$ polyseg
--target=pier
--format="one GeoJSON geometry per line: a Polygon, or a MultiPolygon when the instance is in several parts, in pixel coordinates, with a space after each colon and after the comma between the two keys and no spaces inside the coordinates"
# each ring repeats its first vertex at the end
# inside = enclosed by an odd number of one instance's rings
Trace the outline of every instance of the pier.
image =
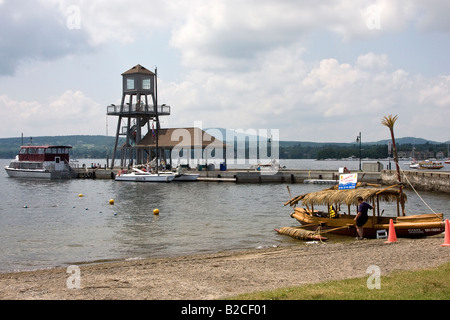
{"type": "MultiPolygon", "coordinates": [[[[303,183],[306,181],[317,181],[311,183],[319,183],[324,184],[333,181],[337,183],[339,179],[339,172],[332,170],[293,170],[267,171],[259,171],[248,169],[239,169],[222,171],[220,170],[204,170],[190,169],[188,173],[197,173],[200,175],[198,181],[210,181],[244,183],[303,183]]],[[[109,169],[111,168],[75,168],[78,179],[114,179],[120,168],[109,169]]],[[[377,183],[381,183],[381,172],[362,172],[359,177],[366,182],[377,183]]]]}
{"type": "MultiPolygon", "coordinates": [[[[339,183],[339,173],[334,170],[281,170],[277,172],[248,170],[228,170],[226,171],[211,171],[201,172],[201,176],[206,176],[214,178],[235,178],[237,183],[303,183],[326,184],[339,183]]],[[[381,183],[381,172],[361,172],[360,177],[366,182],[377,183],[381,183]]]]}
{"type": "MultiPolygon", "coordinates": [[[[281,170],[277,172],[270,172],[240,169],[222,171],[220,170],[204,170],[190,169],[189,173],[199,173],[198,182],[222,182],[245,183],[299,183],[322,184],[324,185],[338,183],[339,179],[339,172],[332,170],[281,170]]],[[[404,181],[406,188],[410,188],[409,181],[416,190],[435,191],[450,193],[450,172],[428,171],[409,170],[411,171],[403,171],[408,181],[404,181]]],[[[397,183],[396,170],[383,170],[380,172],[370,172],[368,171],[358,172],[358,181],[387,185],[391,185],[397,183]]],[[[77,174],[78,179],[114,179],[120,168],[103,168],[73,168],[77,174]]]]}

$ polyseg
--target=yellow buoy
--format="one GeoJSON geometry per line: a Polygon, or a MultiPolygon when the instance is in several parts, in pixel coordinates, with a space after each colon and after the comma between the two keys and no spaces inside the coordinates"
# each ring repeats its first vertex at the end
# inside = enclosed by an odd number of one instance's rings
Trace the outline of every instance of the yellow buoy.
{"type": "Polygon", "coordinates": [[[154,209],[153,212],[154,215],[159,215],[159,209],[154,209]]]}
{"type": "Polygon", "coordinates": [[[77,196],[82,197],[83,197],[83,194],[80,194],[77,196]]]}
{"type": "Polygon", "coordinates": [[[110,205],[113,205],[114,203],[114,199],[110,199],[109,202],[110,205]]]}

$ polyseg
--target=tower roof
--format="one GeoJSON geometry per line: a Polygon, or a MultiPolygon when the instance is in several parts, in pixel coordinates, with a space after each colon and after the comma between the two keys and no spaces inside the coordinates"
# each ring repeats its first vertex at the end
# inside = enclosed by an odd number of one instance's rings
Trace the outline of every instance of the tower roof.
{"type": "MultiPolygon", "coordinates": [[[[181,147],[197,148],[214,147],[222,148],[226,146],[223,142],[197,127],[191,127],[187,128],[176,128],[158,129],[158,135],[159,139],[158,144],[160,148],[164,147],[168,148],[181,147]],[[179,135],[186,135],[186,139],[184,138],[180,142],[179,135]],[[176,133],[173,139],[172,136],[176,133]]],[[[156,139],[151,131],[139,142],[138,147],[156,147],[156,139]]]]}
{"type": "Polygon", "coordinates": [[[123,73],[122,74],[122,75],[135,74],[144,74],[155,75],[153,72],[147,69],[139,64],[137,64],[137,65],[133,67],[129,70],[123,73]]]}

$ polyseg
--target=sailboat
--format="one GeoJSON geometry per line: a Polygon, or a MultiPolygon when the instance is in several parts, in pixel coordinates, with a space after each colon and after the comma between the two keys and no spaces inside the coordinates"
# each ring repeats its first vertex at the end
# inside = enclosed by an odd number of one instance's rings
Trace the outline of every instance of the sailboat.
{"type": "MultiPolygon", "coordinates": [[[[319,235],[330,233],[348,236],[357,236],[355,218],[357,213],[358,197],[362,197],[364,201],[370,203],[373,209],[363,227],[365,238],[375,238],[389,230],[390,222],[392,218],[397,237],[419,237],[435,235],[444,232],[443,213],[405,215],[405,202],[407,198],[403,188],[393,132],[393,126],[398,116],[389,116],[383,118],[382,124],[390,128],[393,143],[394,157],[397,168],[398,183],[387,187],[382,187],[378,185],[358,182],[354,189],[340,189],[336,186],[319,191],[300,195],[292,198],[284,204],[294,207],[294,211],[290,216],[302,224],[297,229],[315,230],[319,235]],[[385,210],[380,210],[380,202],[396,204],[397,212],[397,217],[382,216],[385,210]],[[303,207],[297,207],[300,202],[303,207]]],[[[289,235],[293,234],[293,230],[282,228],[276,230],[282,234],[289,235]]]]}
{"type": "Polygon", "coordinates": [[[152,173],[133,167],[131,172],[123,172],[119,171],[115,178],[116,181],[125,181],[146,182],[169,182],[174,181],[175,175],[171,174],[164,174],[152,173]]]}
{"type": "Polygon", "coordinates": [[[445,164],[450,164],[450,142],[448,142],[448,148],[447,155],[447,159],[445,160],[444,161],[445,164]]]}
{"type": "Polygon", "coordinates": [[[419,167],[419,162],[415,159],[414,155],[415,151],[415,139],[414,142],[412,149],[412,156],[411,161],[402,164],[407,165],[411,168],[414,169],[420,168],[419,167]]]}

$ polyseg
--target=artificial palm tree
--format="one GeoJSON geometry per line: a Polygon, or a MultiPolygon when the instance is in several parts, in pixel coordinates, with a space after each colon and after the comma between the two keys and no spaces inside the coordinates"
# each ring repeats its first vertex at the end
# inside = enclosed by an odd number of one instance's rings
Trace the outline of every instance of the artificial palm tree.
{"type": "Polygon", "coordinates": [[[404,199],[403,194],[401,177],[399,164],[398,163],[398,157],[395,140],[394,133],[394,125],[398,117],[397,115],[393,116],[392,115],[388,115],[383,117],[381,123],[385,126],[389,128],[391,135],[393,151],[394,161],[396,165],[397,175],[398,180],[400,187],[400,200],[402,208],[402,214],[405,215],[404,204],[404,199]]]}

